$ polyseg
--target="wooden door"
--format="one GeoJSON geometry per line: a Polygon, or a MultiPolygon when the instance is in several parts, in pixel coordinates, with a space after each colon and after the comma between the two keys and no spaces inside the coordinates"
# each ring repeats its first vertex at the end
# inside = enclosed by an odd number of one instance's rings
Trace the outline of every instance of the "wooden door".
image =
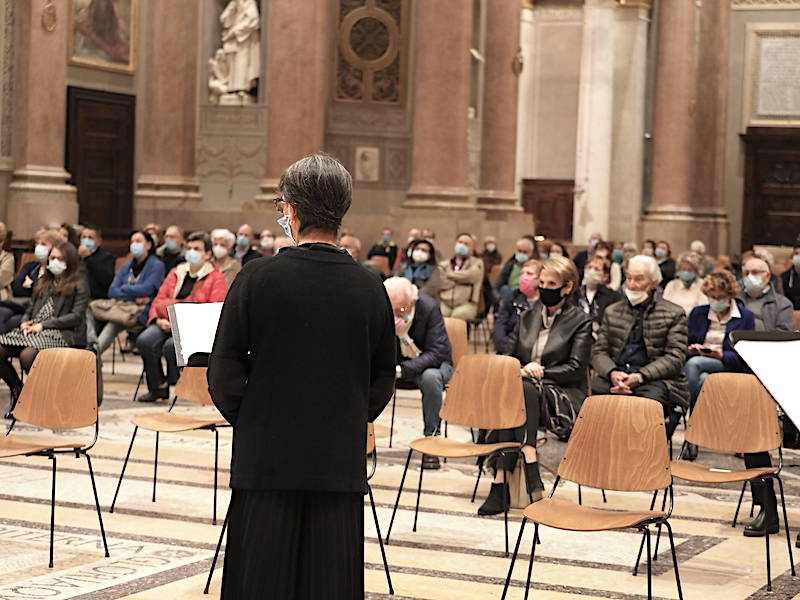
{"type": "Polygon", "coordinates": [[[535,222],[536,235],[541,235],[553,240],[568,241],[572,240],[573,217],[574,180],[523,179],[522,202],[525,211],[532,214],[535,222]]]}
{"type": "Polygon", "coordinates": [[[72,178],[71,183],[77,187],[80,221],[102,228],[105,239],[113,239],[127,236],[132,228],[133,206],[133,177],[135,96],[69,87],[66,153],[65,165],[72,178]]]}
{"type": "Polygon", "coordinates": [[[800,130],[789,128],[749,128],[743,137],[746,149],[746,156],[742,238],[742,249],[748,249],[755,244],[778,245],[792,245],[797,241],[800,230],[800,130]]]}

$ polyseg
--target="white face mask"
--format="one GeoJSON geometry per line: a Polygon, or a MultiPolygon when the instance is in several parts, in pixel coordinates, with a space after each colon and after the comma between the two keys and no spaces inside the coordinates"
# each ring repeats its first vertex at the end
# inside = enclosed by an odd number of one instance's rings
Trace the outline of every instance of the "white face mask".
{"type": "Polygon", "coordinates": [[[429,253],[423,250],[419,249],[415,249],[412,253],[412,258],[413,262],[419,264],[424,263],[428,261],[430,257],[429,253]]]}
{"type": "Polygon", "coordinates": [[[53,275],[57,277],[61,275],[67,268],[66,263],[56,258],[50,260],[47,268],[53,275]]]}
{"type": "Polygon", "coordinates": [[[584,285],[590,289],[596,289],[603,281],[603,274],[595,269],[586,269],[584,275],[583,281],[584,285]]]}
{"type": "Polygon", "coordinates": [[[225,246],[217,244],[213,246],[213,253],[216,259],[221,259],[229,254],[228,250],[225,246]]]}
{"type": "Polygon", "coordinates": [[[649,297],[649,291],[637,291],[631,290],[626,288],[625,293],[631,305],[636,306],[646,301],[649,297]]]}

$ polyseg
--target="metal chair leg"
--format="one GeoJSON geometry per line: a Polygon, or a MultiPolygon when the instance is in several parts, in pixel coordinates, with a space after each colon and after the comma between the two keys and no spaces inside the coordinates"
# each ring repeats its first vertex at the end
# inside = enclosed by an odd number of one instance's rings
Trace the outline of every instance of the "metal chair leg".
{"type": "Polygon", "coordinates": [[[134,429],[129,446],[123,465],[116,489],[110,508],[109,512],[113,514],[115,505],[128,462],[134,442],[138,429],[138,425],[134,429]]]}
{"type": "Polygon", "coordinates": [[[370,501],[378,540],[388,584],[389,592],[390,595],[394,595],[394,591],[392,583],[387,559],[380,530],[378,518],[373,494],[371,486],[367,484],[370,501]]]}
{"type": "Polygon", "coordinates": [[[648,595],[648,600],[652,600],[652,569],[651,546],[651,539],[649,527],[645,527],[645,533],[647,544],[647,553],[648,557],[647,566],[647,573],[648,595]]]}
{"type": "Polygon", "coordinates": [[[90,457],[87,453],[84,452],[85,459],[86,457],[95,502],[105,553],[105,557],[110,557],[109,553],[105,531],[98,497],[94,474],[90,457]]]}
{"type": "Polygon", "coordinates": [[[765,536],[766,546],[766,555],[767,577],[767,591],[770,592],[772,591],[771,575],[771,563],[769,535],[768,529],[765,536]]]}
{"type": "Polygon", "coordinates": [[[738,516],[743,499],[747,483],[748,482],[743,482],[741,491],[737,505],[733,520],[731,525],[734,529],[736,527],[738,516]]]}
{"type": "Polygon", "coordinates": [[[530,556],[525,589],[525,593],[524,598],[527,600],[528,598],[529,591],[532,574],[532,569],[535,556],[535,552],[538,539],[538,530],[539,524],[534,522],[534,534],[532,543],[532,547],[530,556]]]}
{"type": "Polygon", "coordinates": [[[786,532],[788,552],[789,552],[789,560],[791,567],[791,575],[796,577],[796,571],[793,558],[793,553],[789,526],[787,513],[785,504],[783,483],[781,479],[778,475],[776,478],[778,482],[781,495],[781,500],[784,523],[784,527],[786,532]]]}
{"type": "Polygon", "coordinates": [[[152,502],[156,502],[156,493],[157,473],[158,461],[159,439],[159,432],[156,432],[155,443],[154,461],[153,480],[153,487],[152,502]]]}
{"type": "MultiPolygon", "coordinates": [[[[656,542],[653,554],[653,561],[659,560],[657,558],[659,546],[661,531],[661,525],[659,522],[658,527],[658,531],[656,539],[656,542]]],[[[665,511],[667,494],[665,492],[663,497],[661,511],[663,512],[665,511]]]]}
{"type": "Polygon", "coordinates": [[[509,497],[510,493],[505,469],[502,469],[503,473],[503,490],[504,496],[503,500],[504,510],[504,522],[505,544],[505,556],[507,557],[509,552],[508,519],[508,513],[509,503],[506,501],[509,497]]]}
{"type": "MultiPolygon", "coordinates": [[[[644,548],[645,542],[645,535],[644,533],[641,541],[636,560],[632,573],[633,576],[637,576],[641,557],[644,548]]],[[[655,505],[658,493],[658,490],[656,490],[651,500],[650,509],[648,509],[652,511],[655,505]]]]}
{"type": "Polygon", "coordinates": [[[680,578],[677,558],[672,529],[668,521],[664,521],[664,524],[667,529],[668,536],[670,544],[673,564],[678,592],[679,596],[679,600],[683,600],[682,588],[680,578]]]}
{"type": "Polygon", "coordinates": [[[385,539],[385,543],[389,545],[389,540],[391,531],[397,510],[402,492],[411,457],[413,450],[409,449],[403,473],[401,479],[396,500],[385,539]]]}
{"type": "Polygon", "coordinates": [[[472,496],[471,501],[473,503],[474,503],[476,496],[481,476],[483,475],[484,471],[482,466],[480,466],[479,469],[478,476],[477,476],[472,496]]]}
{"type": "Polygon", "coordinates": [[[424,468],[423,469],[425,455],[421,453],[420,467],[420,471],[418,485],[418,489],[416,503],[414,521],[412,531],[416,533],[417,527],[417,522],[419,505],[420,499],[424,468]]]}
{"type": "Polygon", "coordinates": [[[395,414],[396,400],[397,392],[396,388],[394,389],[392,400],[391,421],[390,426],[389,448],[392,448],[393,432],[394,428],[395,414]]]}
{"type": "Polygon", "coordinates": [[[582,505],[582,488],[580,484],[578,484],[578,504],[581,505],[582,505]]]}
{"type": "Polygon", "coordinates": [[[512,557],[501,598],[501,600],[505,600],[512,574],[515,562],[517,558],[527,518],[523,517],[512,557]]]}
{"type": "Polygon", "coordinates": [[[112,342],[112,375],[115,375],[115,364],[116,352],[116,348],[118,341],[117,337],[115,337],[112,342]]]}
{"type": "Polygon", "coordinates": [[[212,524],[216,526],[217,520],[217,506],[218,472],[218,460],[219,438],[219,430],[214,426],[215,440],[214,469],[214,482],[213,501],[212,524]]]}
{"type": "Polygon", "coordinates": [[[600,491],[602,492],[603,503],[607,503],[606,493],[604,489],[600,491]]]}
{"type": "Polygon", "coordinates": [[[228,519],[233,501],[233,497],[232,497],[225,517],[222,526],[219,538],[212,561],[207,580],[203,593],[208,595],[212,578],[216,565],[224,536],[228,523],[228,519]]]}
{"type": "Polygon", "coordinates": [[[143,368],[140,374],[140,376],[133,396],[132,401],[136,401],[137,395],[138,397],[139,390],[143,382],[145,374],[144,368],[143,368]]]}
{"type": "Polygon", "coordinates": [[[50,454],[49,457],[52,461],[52,476],[51,499],[50,528],[49,568],[53,568],[54,550],[54,532],[55,510],[56,480],[57,461],[55,454],[50,454]]]}

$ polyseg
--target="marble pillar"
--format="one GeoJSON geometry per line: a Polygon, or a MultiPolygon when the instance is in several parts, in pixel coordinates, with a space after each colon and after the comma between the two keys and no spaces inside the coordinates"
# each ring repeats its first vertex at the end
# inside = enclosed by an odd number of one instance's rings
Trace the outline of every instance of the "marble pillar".
{"type": "Polygon", "coordinates": [[[21,2],[15,3],[14,78],[13,169],[6,216],[8,228],[14,231],[15,238],[22,239],[30,238],[42,225],[78,221],[78,208],[75,187],[66,182],[71,178],[64,168],[64,155],[66,123],[67,18],[66,5],[58,5],[58,23],[52,31],[47,31],[42,22],[43,2],[21,2]]]}
{"type": "Polygon", "coordinates": [[[486,17],[485,57],[483,91],[483,105],[480,174],[480,187],[477,197],[478,207],[490,214],[500,211],[522,212],[516,188],[516,149],[518,93],[520,71],[513,69],[520,49],[520,32],[521,8],[516,2],[503,2],[490,5],[486,17]]]}
{"type": "Polygon", "coordinates": [[[724,123],[726,111],[727,72],[730,11],[730,2],[695,2],[691,0],[658,3],[658,20],[653,135],[651,200],[641,224],[643,238],[666,239],[677,252],[685,249],[693,239],[703,239],[710,253],[727,251],[728,223],[723,204],[722,173],[724,157],[724,123]]]}
{"type": "Polygon", "coordinates": [[[200,3],[195,0],[171,0],[167,2],[148,2],[144,19],[144,83],[137,100],[140,104],[141,147],[138,152],[138,173],[134,204],[134,222],[139,225],[151,220],[158,221],[160,211],[174,212],[196,209],[202,201],[195,169],[195,138],[197,114],[197,70],[200,3]]]}
{"type": "Polygon", "coordinates": [[[471,76],[470,50],[473,36],[473,2],[462,0],[435,0],[416,3],[413,85],[413,144],[411,166],[411,181],[404,208],[475,209],[473,194],[469,186],[468,138],[471,76]]]}
{"type": "Polygon", "coordinates": [[[260,184],[260,194],[255,198],[259,204],[270,203],[275,196],[279,177],[286,168],[302,157],[324,150],[325,120],[329,89],[331,85],[330,66],[332,18],[331,3],[326,0],[272,0],[267,4],[269,29],[265,37],[267,45],[266,96],[267,102],[267,140],[265,180],[260,184]]]}

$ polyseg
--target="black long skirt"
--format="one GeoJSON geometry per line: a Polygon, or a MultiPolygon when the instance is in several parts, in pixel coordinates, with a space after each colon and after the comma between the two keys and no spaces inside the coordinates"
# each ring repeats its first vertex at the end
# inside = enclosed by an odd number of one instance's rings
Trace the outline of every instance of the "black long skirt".
{"type": "Polygon", "coordinates": [[[222,585],[222,599],[227,600],[270,598],[285,600],[361,600],[364,596],[364,507],[362,494],[300,491],[234,490],[230,509],[222,585]]]}

